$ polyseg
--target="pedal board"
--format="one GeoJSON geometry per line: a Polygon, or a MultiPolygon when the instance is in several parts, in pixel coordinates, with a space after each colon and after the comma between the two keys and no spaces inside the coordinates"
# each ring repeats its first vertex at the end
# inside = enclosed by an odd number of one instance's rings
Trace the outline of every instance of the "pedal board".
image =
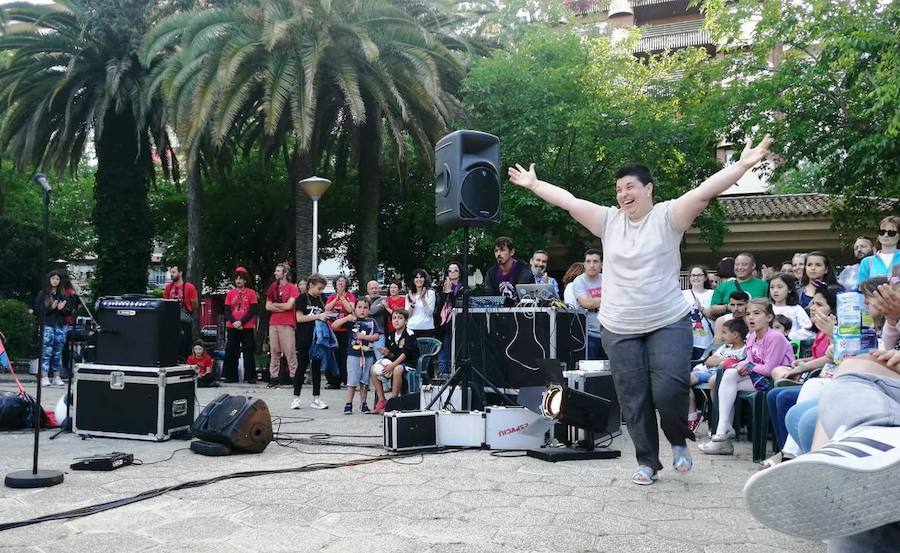
{"type": "Polygon", "coordinates": [[[102,454],[84,458],[77,458],[75,463],[71,464],[70,468],[74,470],[99,471],[111,471],[134,463],[134,455],[130,453],[114,452],[106,454],[102,454]]]}

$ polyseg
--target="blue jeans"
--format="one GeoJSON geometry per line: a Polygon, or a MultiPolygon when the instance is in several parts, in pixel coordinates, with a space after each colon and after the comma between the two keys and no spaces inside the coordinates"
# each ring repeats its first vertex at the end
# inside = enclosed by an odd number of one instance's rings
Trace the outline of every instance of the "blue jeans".
{"type": "Polygon", "coordinates": [[[441,348],[438,354],[438,372],[441,376],[449,374],[451,369],[451,352],[453,345],[453,339],[452,332],[449,327],[445,331],[441,348]]]}
{"type": "Polygon", "coordinates": [[[813,439],[818,418],[818,412],[819,398],[806,401],[797,404],[788,411],[785,420],[788,431],[798,445],[802,453],[806,453],[811,450],[813,439]]]}
{"type": "Polygon", "coordinates": [[[62,374],[62,355],[68,330],[65,326],[48,326],[44,327],[43,331],[42,352],[42,372],[46,377],[51,369],[58,376],[62,374]]]}
{"type": "Polygon", "coordinates": [[[766,396],[767,404],[778,448],[783,448],[788,436],[788,430],[786,426],[786,417],[788,412],[796,403],[800,392],[801,386],[790,386],[770,389],[766,396]]]}
{"type": "Polygon", "coordinates": [[[645,334],[615,334],[604,328],[602,332],[603,343],[609,356],[610,368],[621,409],[634,445],[638,463],[658,470],[663,468],[659,458],[659,436],[656,412],[659,411],[659,424],[668,441],[674,446],[684,446],[687,439],[696,439],[687,421],[689,398],[692,344],[691,320],[686,316],[679,321],[645,334]]]}
{"type": "Polygon", "coordinates": [[[588,335],[587,360],[604,360],[608,359],[607,353],[604,350],[601,337],[588,335]]]}

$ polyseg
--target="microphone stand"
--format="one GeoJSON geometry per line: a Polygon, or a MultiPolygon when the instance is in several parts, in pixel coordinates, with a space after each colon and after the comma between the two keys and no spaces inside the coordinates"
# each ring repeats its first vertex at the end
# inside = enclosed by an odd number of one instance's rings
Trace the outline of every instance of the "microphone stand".
{"type": "MultiPolygon", "coordinates": [[[[33,460],[32,469],[16,471],[8,473],[5,478],[5,486],[12,488],[40,488],[54,486],[63,482],[64,476],[61,471],[42,469],[38,469],[39,443],[42,409],[41,405],[42,393],[43,363],[43,354],[39,359],[38,368],[36,398],[33,408],[34,430],[33,460]]],[[[43,188],[44,211],[43,216],[42,261],[42,274],[46,274],[49,227],[49,211],[51,195],[51,188],[46,176],[39,173],[32,178],[43,188]]],[[[41,338],[42,340],[46,326],[46,306],[41,311],[41,338]]]]}

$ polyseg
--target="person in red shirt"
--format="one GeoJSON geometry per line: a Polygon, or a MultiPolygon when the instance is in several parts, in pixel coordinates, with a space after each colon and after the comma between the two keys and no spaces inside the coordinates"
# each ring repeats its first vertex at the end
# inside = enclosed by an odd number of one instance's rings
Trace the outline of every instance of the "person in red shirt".
{"type": "MultiPolygon", "coordinates": [[[[336,312],[339,319],[354,313],[355,295],[348,290],[349,284],[347,277],[339,274],[333,281],[334,292],[325,304],[325,310],[336,312]]],[[[347,359],[349,345],[348,328],[344,327],[334,328],[332,319],[329,324],[336,336],[338,345],[336,354],[336,358],[339,370],[339,378],[326,373],[328,384],[325,389],[340,389],[340,385],[347,382],[347,359]]]]}
{"type": "Polygon", "coordinates": [[[193,347],[192,353],[187,359],[187,364],[191,365],[196,367],[198,377],[197,382],[198,387],[218,387],[213,369],[213,359],[206,353],[205,346],[200,342],[196,342],[193,347]]]}
{"type": "Polygon", "coordinates": [[[180,359],[187,359],[191,352],[191,347],[194,338],[193,321],[199,313],[199,297],[196,287],[190,283],[185,281],[181,263],[172,263],[168,268],[171,282],[167,283],[164,289],[163,298],[179,301],[182,313],[180,324],[180,359]]]}
{"type": "Polygon", "coordinates": [[[286,358],[292,382],[298,366],[295,338],[296,312],[295,302],[299,296],[298,288],[290,282],[289,276],[290,268],[285,262],[277,265],[274,271],[275,280],[267,290],[265,308],[271,314],[269,320],[270,374],[268,387],[273,388],[278,386],[281,358],[282,353],[286,358]]]}
{"type": "Polygon", "coordinates": [[[223,373],[226,382],[233,383],[238,382],[239,378],[238,369],[238,355],[242,353],[244,364],[244,382],[256,384],[255,353],[255,331],[258,301],[256,292],[252,289],[247,287],[250,277],[246,268],[239,266],[234,270],[234,283],[235,287],[226,294],[225,303],[226,333],[226,346],[223,373]]]}

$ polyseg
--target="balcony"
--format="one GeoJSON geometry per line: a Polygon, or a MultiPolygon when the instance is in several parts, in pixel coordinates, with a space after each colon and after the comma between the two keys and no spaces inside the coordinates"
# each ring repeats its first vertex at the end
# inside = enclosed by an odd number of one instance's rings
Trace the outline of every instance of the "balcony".
{"type": "Polygon", "coordinates": [[[609,0],[563,0],[563,5],[571,10],[575,15],[584,16],[600,13],[604,13],[608,10],[609,0]]]}
{"type": "Polygon", "coordinates": [[[711,31],[702,29],[703,19],[696,20],[656,25],[649,25],[640,27],[641,33],[641,38],[633,51],[637,54],[648,54],[681,48],[703,46],[714,49],[711,31]]]}

